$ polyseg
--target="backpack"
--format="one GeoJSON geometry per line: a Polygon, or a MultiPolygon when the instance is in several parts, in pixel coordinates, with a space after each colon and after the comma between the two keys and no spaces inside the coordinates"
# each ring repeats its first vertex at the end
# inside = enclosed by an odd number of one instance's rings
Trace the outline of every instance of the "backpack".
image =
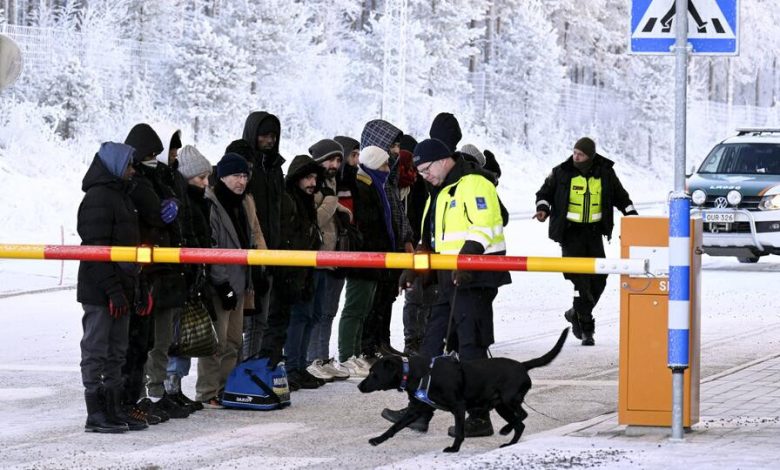
{"type": "Polygon", "coordinates": [[[279,364],[273,369],[269,369],[269,358],[250,358],[238,364],[231,372],[227,380],[221,401],[222,405],[229,408],[235,408],[259,410],[273,410],[285,407],[291,404],[289,387],[286,370],[283,364],[279,364]]]}

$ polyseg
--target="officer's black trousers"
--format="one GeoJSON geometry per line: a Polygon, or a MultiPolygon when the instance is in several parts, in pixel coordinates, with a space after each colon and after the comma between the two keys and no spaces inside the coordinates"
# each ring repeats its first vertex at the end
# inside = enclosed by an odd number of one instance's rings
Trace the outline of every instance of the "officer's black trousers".
{"type": "MultiPolygon", "coordinates": [[[[594,327],[593,310],[605,289],[607,279],[607,275],[599,274],[571,274],[565,273],[564,277],[573,283],[575,291],[573,301],[573,309],[577,313],[583,330],[587,332],[593,332],[594,327]]],[[[561,244],[563,257],[584,257],[603,258],[605,255],[602,236],[596,224],[573,224],[565,230],[564,239],[561,244]]]]}
{"type": "Polygon", "coordinates": [[[452,283],[450,271],[439,271],[439,297],[432,307],[420,352],[423,356],[434,357],[442,354],[449,319],[451,315],[453,323],[447,350],[457,350],[462,361],[487,358],[487,348],[494,342],[493,325],[493,309],[492,304],[497,294],[497,287],[488,287],[460,288],[456,290],[452,283]]]}

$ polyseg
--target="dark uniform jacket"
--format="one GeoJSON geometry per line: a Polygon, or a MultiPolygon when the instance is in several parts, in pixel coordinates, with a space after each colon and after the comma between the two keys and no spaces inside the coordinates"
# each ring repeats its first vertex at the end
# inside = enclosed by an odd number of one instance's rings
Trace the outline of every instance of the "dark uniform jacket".
{"type": "MultiPolygon", "coordinates": [[[[550,213],[549,238],[559,243],[563,241],[565,232],[572,223],[566,217],[568,209],[571,180],[581,173],[574,166],[571,155],[566,161],[555,167],[545,180],[542,186],[536,194],[537,211],[541,210],[550,213]]],[[[627,192],[623,187],[613,168],[614,162],[596,153],[589,175],[600,178],[602,183],[602,218],[599,222],[595,222],[599,229],[601,234],[611,239],[614,224],[613,207],[617,208],[625,214],[633,209],[633,204],[627,192]]]]}
{"type": "MultiPolygon", "coordinates": [[[[82,181],[82,189],[86,194],[78,210],[77,230],[82,240],[82,245],[125,246],[136,246],[139,242],[138,214],[128,193],[135,184],[131,181],[125,181],[111,174],[96,154],[82,181]]],[[[132,306],[138,266],[133,263],[95,262],[83,261],[79,264],[77,294],[77,300],[84,304],[108,306],[110,294],[122,291],[132,306]]]]}

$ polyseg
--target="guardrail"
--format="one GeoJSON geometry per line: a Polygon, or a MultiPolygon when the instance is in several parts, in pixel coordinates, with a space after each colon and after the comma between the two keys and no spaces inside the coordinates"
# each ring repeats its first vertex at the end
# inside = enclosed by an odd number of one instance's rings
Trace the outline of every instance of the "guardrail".
{"type": "Polygon", "coordinates": [[[62,245],[0,244],[0,259],[65,260],[146,263],[228,264],[279,266],[435,270],[514,271],[543,272],[558,272],[588,274],[620,274],[637,275],[648,274],[649,262],[645,259],[579,258],[478,255],[445,255],[429,253],[340,252],[330,251],[260,250],[181,248],[62,245]]]}

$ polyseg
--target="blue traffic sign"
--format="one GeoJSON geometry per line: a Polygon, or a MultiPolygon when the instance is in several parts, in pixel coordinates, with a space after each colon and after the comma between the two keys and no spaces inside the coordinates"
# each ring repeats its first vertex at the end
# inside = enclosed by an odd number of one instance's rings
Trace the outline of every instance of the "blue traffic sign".
{"type": "MultiPolygon", "coordinates": [[[[739,21],[738,12],[739,0],[688,0],[688,40],[694,54],[707,55],[738,55],[739,21]]],[[[675,0],[632,0],[631,11],[631,25],[630,52],[637,54],[670,54],[675,43],[675,0]]]]}

